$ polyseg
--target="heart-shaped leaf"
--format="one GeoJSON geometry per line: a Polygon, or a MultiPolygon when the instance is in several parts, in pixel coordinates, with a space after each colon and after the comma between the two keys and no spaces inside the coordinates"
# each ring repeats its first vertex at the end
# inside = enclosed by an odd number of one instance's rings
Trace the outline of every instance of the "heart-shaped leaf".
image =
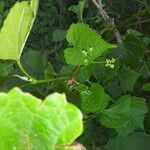
{"type": "Polygon", "coordinates": [[[76,87],[76,90],[80,92],[82,103],[81,103],[83,111],[87,113],[99,113],[103,111],[107,106],[108,103],[110,99],[109,95],[106,94],[102,86],[96,83],[92,83],[90,88],[84,85],[78,85],[80,86],[76,87]]]}
{"type": "Polygon", "coordinates": [[[125,95],[118,99],[116,103],[114,103],[111,107],[104,110],[101,114],[100,119],[102,124],[107,127],[111,128],[115,128],[119,133],[120,134],[125,136],[129,134],[127,133],[133,132],[135,129],[140,128],[144,128],[143,125],[143,123],[145,115],[148,111],[147,105],[146,104],[145,99],[137,97],[132,97],[128,95],[125,95]]]}
{"type": "Polygon", "coordinates": [[[67,36],[67,40],[72,47],[67,48],[65,51],[65,56],[67,63],[75,66],[82,65],[86,65],[92,63],[96,58],[100,56],[106,51],[109,49],[116,47],[117,46],[108,43],[101,38],[95,31],[90,28],[89,27],[88,25],[80,23],[76,23],[78,24],[72,24],[68,31],[67,36]]]}

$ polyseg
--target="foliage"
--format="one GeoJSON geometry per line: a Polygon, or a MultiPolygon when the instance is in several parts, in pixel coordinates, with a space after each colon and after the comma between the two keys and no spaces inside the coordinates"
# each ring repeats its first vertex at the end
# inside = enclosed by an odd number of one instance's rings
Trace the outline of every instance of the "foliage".
{"type": "Polygon", "coordinates": [[[102,55],[106,50],[110,48],[114,48],[115,46],[112,45],[107,43],[99,37],[99,35],[88,27],[87,25],[81,24],[72,24],[69,30],[68,31],[67,37],[66,37],[70,47],[73,47],[71,48],[67,48],[65,51],[65,56],[67,63],[73,65],[78,66],[83,65],[87,65],[91,63],[98,57],[102,55]],[[76,60],[78,57],[78,61],[76,60]]]}
{"type": "Polygon", "coordinates": [[[129,135],[127,136],[129,137],[124,138],[126,137],[122,137],[118,136],[113,139],[111,139],[109,143],[108,143],[106,147],[107,147],[108,150],[119,150],[120,148],[120,147],[124,150],[141,150],[143,148],[146,150],[148,150],[150,146],[149,139],[150,141],[150,137],[149,135],[138,132],[134,132],[136,133],[133,133],[129,135]]]}
{"type": "Polygon", "coordinates": [[[81,103],[83,111],[87,112],[88,113],[98,113],[103,111],[106,107],[110,98],[109,95],[107,95],[104,91],[103,86],[102,88],[99,84],[93,83],[90,88],[84,85],[81,85],[76,88],[80,93],[81,97],[81,103]]]}
{"type": "MultiPolygon", "coordinates": [[[[1,134],[0,139],[0,149],[42,149],[40,148],[47,149],[58,149],[62,150],[68,147],[67,145],[71,144],[74,140],[77,137],[81,134],[82,130],[82,116],[80,111],[76,107],[71,104],[68,104],[64,95],[56,93],[48,96],[43,102],[39,99],[27,93],[23,93],[22,91],[16,88],[10,91],[10,92],[6,94],[2,93],[0,95],[0,114],[1,118],[0,123],[1,124],[0,129],[1,134]],[[21,116],[17,114],[21,112],[21,116]],[[68,133],[69,130],[69,135],[68,133]]],[[[68,148],[71,150],[77,149],[72,147],[68,148]]]]}
{"type": "Polygon", "coordinates": [[[0,125],[0,149],[14,149],[19,150],[23,148],[28,149],[41,149],[45,150],[50,149],[83,149],[83,145],[89,150],[105,150],[130,149],[134,150],[150,149],[149,141],[150,127],[150,101],[150,66],[149,7],[150,4],[148,0],[136,1],[122,0],[102,1],[103,5],[103,9],[95,6],[92,0],[82,0],[76,1],[62,0],[33,0],[29,1],[5,0],[0,0],[0,23],[1,27],[0,38],[0,89],[3,93],[0,93],[0,125]],[[82,134],[83,125],[81,111],[83,115],[84,130],[82,134]],[[81,144],[75,142],[76,138],[81,144]],[[107,19],[103,17],[109,15],[107,19]],[[21,89],[13,88],[17,86],[21,89]],[[80,111],[76,108],[80,108],[80,111]]]}
{"type": "Polygon", "coordinates": [[[145,101],[142,99],[141,98],[128,96],[127,95],[120,98],[119,99],[119,100],[109,108],[104,110],[102,113],[102,115],[100,117],[101,123],[106,126],[111,128],[115,128],[119,133],[119,134],[126,135],[131,132],[138,128],[143,128],[144,115],[147,113],[147,107],[145,101]]]}
{"type": "Polygon", "coordinates": [[[18,60],[21,54],[24,47],[24,45],[29,34],[31,28],[33,24],[37,11],[38,1],[36,0],[32,0],[30,5],[29,3],[24,1],[22,2],[17,2],[11,10],[6,19],[0,33],[0,38],[1,44],[0,42],[1,48],[2,49],[0,52],[1,59],[7,60],[10,59],[14,60],[18,60]]]}

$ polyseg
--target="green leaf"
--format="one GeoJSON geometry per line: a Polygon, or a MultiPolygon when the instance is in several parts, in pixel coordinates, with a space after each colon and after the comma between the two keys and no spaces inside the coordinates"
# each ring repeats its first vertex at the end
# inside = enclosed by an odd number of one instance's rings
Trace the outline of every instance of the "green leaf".
{"type": "Polygon", "coordinates": [[[69,146],[82,132],[83,127],[82,122],[82,115],[80,111],[73,105],[67,102],[65,96],[61,94],[55,93],[48,96],[42,103],[42,101],[27,93],[23,93],[22,91],[16,88],[7,93],[0,93],[0,133],[0,149],[6,150],[7,149],[14,149],[18,150],[23,149],[49,150],[47,149],[53,150],[57,149],[62,150],[69,146]]]}
{"type": "Polygon", "coordinates": [[[109,95],[107,95],[104,91],[103,87],[96,83],[93,83],[90,88],[84,85],[81,85],[75,88],[80,92],[80,93],[82,101],[82,107],[83,111],[87,112],[88,113],[98,113],[104,110],[107,106],[108,102],[110,98],[109,95]]]}
{"type": "Polygon", "coordinates": [[[72,74],[72,73],[75,69],[75,67],[71,65],[66,65],[68,66],[63,66],[60,71],[60,74],[63,75],[68,75],[72,74]]]}
{"type": "Polygon", "coordinates": [[[143,85],[142,89],[147,92],[150,92],[150,83],[147,83],[143,85]]]}
{"type": "Polygon", "coordinates": [[[129,119],[129,114],[130,102],[130,98],[127,97],[129,96],[126,96],[122,97],[115,103],[109,108],[104,110],[101,114],[100,119],[102,124],[107,127],[112,128],[116,128],[123,127],[121,126],[127,122],[125,121],[129,119]]]}
{"type": "Polygon", "coordinates": [[[14,68],[13,63],[7,62],[0,62],[0,88],[2,86],[10,74],[13,70],[14,68]]]}
{"type": "Polygon", "coordinates": [[[146,112],[147,114],[148,109],[146,104],[145,99],[140,98],[136,97],[132,97],[127,95],[126,96],[122,96],[121,98],[117,100],[117,102],[113,104],[110,108],[106,109],[101,113],[100,120],[103,125],[110,128],[115,128],[120,134],[125,135],[126,135],[131,132],[138,128],[143,128],[143,123],[146,112]]]}
{"type": "Polygon", "coordinates": [[[28,1],[17,2],[11,9],[5,21],[0,33],[0,59],[9,60],[7,59],[15,60],[17,61],[20,57],[22,52],[28,36],[32,27],[33,23],[35,19],[36,14],[38,5],[38,0],[32,0],[31,2],[31,6],[28,1]]]}
{"type": "Polygon", "coordinates": [[[144,128],[146,132],[146,133],[150,134],[150,103],[149,101],[148,106],[149,110],[145,117],[144,122],[144,128]]]}
{"type": "Polygon", "coordinates": [[[119,149],[124,150],[149,150],[150,148],[150,135],[138,132],[134,132],[136,133],[133,133],[129,135],[126,137],[124,137],[118,136],[114,138],[109,141],[106,147],[107,150],[121,150],[119,149]]]}
{"type": "Polygon", "coordinates": [[[44,74],[45,78],[49,78],[47,79],[53,78],[56,74],[52,64],[50,62],[47,67],[44,71],[44,74]]]}
{"type": "Polygon", "coordinates": [[[135,81],[139,78],[140,74],[132,70],[128,69],[124,67],[125,68],[123,68],[119,71],[119,75],[121,82],[122,88],[124,92],[125,93],[129,91],[132,91],[134,86],[135,81]]]}
{"type": "Polygon", "coordinates": [[[123,43],[119,44],[117,48],[112,51],[115,55],[115,57],[119,58],[120,62],[123,64],[125,64],[132,67],[132,69],[134,69],[138,67],[138,66],[141,62],[141,60],[144,56],[146,50],[145,45],[141,38],[140,38],[136,36],[131,34],[128,34],[124,36],[123,43]]]}
{"type": "Polygon", "coordinates": [[[87,8],[88,6],[88,1],[86,0],[79,0],[79,1],[78,5],[73,5],[69,7],[69,10],[73,12],[77,15],[78,19],[78,20],[82,22],[83,20],[83,16],[84,8],[87,8]]]}
{"type": "Polygon", "coordinates": [[[78,20],[80,20],[80,12],[79,5],[71,5],[68,9],[68,10],[73,12],[74,13],[78,16],[78,20]]]}
{"type": "Polygon", "coordinates": [[[130,110],[129,109],[130,118],[126,124],[120,128],[116,129],[121,135],[126,135],[131,132],[132,132],[136,129],[141,128],[139,129],[144,129],[144,121],[145,115],[148,111],[147,105],[146,104],[145,99],[136,97],[132,97],[131,99],[130,110]]]}
{"type": "Polygon", "coordinates": [[[47,57],[45,53],[40,51],[37,51],[30,49],[29,50],[24,52],[21,58],[21,62],[26,71],[32,76],[38,78],[43,78],[44,76],[45,65],[47,62],[47,57]]]}
{"type": "Polygon", "coordinates": [[[0,1],[0,13],[2,14],[4,12],[5,2],[4,1],[0,1]]]}
{"type": "Polygon", "coordinates": [[[72,24],[67,34],[67,42],[68,40],[69,44],[71,47],[66,49],[65,52],[65,56],[67,63],[75,66],[82,65],[86,65],[92,63],[96,58],[100,56],[107,50],[116,46],[106,42],[93,30],[87,25],[85,24],[78,23],[76,24],[72,24]]]}
{"type": "Polygon", "coordinates": [[[81,83],[85,82],[85,81],[89,80],[89,79],[92,74],[94,67],[93,65],[90,65],[86,66],[82,68],[81,69],[77,77],[77,80],[81,83]]]}
{"type": "Polygon", "coordinates": [[[143,65],[140,70],[140,72],[143,78],[148,79],[149,79],[150,75],[150,61],[145,61],[143,65]]]}
{"type": "Polygon", "coordinates": [[[33,24],[36,17],[37,11],[38,13],[39,0],[31,0],[30,5],[31,10],[32,10],[34,15],[33,22],[33,24]]]}
{"type": "Polygon", "coordinates": [[[64,40],[66,36],[66,30],[58,29],[53,32],[53,37],[52,41],[57,42],[64,40]]]}

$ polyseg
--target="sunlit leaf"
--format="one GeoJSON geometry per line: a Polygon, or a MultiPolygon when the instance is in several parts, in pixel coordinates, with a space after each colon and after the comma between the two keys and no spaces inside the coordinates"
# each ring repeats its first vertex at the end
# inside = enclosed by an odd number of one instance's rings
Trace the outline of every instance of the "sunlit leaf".
{"type": "Polygon", "coordinates": [[[10,11],[6,19],[0,32],[0,59],[8,60],[7,59],[15,60],[17,61],[20,57],[22,52],[28,36],[30,32],[32,26],[35,19],[36,14],[38,5],[38,0],[32,0],[31,2],[31,6],[30,3],[27,1],[17,2],[10,10],[10,11]]]}
{"type": "MultiPolygon", "coordinates": [[[[28,150],[31,149],[42,150],[40,149],[47,150],[54,150],[56,149],[63,150],[69,146],[81,133],[83,128],[82,121],[82,115],[80,111],[73,105],[67,102],[65,96],[57,93],[50,95],[43,101],[42,101],[27,93],[23,93],[22,91],[16,88],[7,93],[0,93],[0,133],[0,149],[6,150],[9,149],[14,149],[19,150],[24,149],[28,150]]],[[[70,147],[70,150],[72,149],[76,150],[76,148],[70,147]]]]}
{"type": "Polygon", "coordinates": [[[98,57],[100,56],[107,50],[115,47],[115,45],[110,44],[106,42],[93,30],[87,25],[85,24],[78,23],[76,24],[72,24],[67,34],[67,40],[69,43],[70,47],[65,50],[65,56],[67,63],[76,66],[81,65],[85,65],[89,64],[93,61],[98,57]]]}

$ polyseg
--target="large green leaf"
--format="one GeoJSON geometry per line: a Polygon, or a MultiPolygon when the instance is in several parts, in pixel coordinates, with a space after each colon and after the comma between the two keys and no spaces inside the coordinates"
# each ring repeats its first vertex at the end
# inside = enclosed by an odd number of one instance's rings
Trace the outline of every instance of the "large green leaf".
{"type": "MultiPolygon", "coordinates": [[[[0,149],[5,150],[13,150],[11,149],[19,150],[23,149],[27,150],[31,149],[42,150],[63,150],[68,147],[82,132],[83,127],[82,122],[82,114],[74,105],[67,103],[65,96],[57,93],[53,94],[49,96],[42,102],[42,101],[27,93],[23,93],[22,91],[16,88],[7,93],[8,94],[2,93],[0,95],[0,149]]],[[[70,147],[69,150],[73,149],[75,150],[76,148],[70,147]]]]}
{"type": "Polygon", "coordinates": [[[146,60],[140,70],[140,72],[143,78],[149,79],[150,75],[150,61],[148,59],[147,62],[146,60]]]}
{"type": "Polygon", "coordinates": [[[139,78],[140,74],[132,70],[128,69],[125,67],[123,67],[119,72],[118,74],[121,81],[121,85],[124,92],[125,93],[129,91],[132,91],[136,80],[139,78]]]}
{"type": "Polygon", "coordinates": [[[133,133],[129,135],[126,137],[124,137],[118,136],[114,138],[109,141],[106,147],[107,150],[149,150],[150,148],[150,135],[138,132],[134,132],[136,133],[133,133]]]}
{"type": "Polygon", "coordinates": [[[143,59],[146,49],[146,48],[143,41],[138,37],[130,33],[131,34],[126,34],[123,39],[123,43],[119,44],[117,48],[112,51],[115,56],[115,57],[119,58],[120,62],[123,64],[125,64],[132,67],[132,69],[135,69],[139,67],[137,66],[140,66],[142,58],[143,59]]]}
{"type": "Polygon", "coordinates": [[[84,111],[88,113],[99,113],[104,110],[107,106],[108,102],[110,98],[109,95],[106,94],[103,88],[103,87],[96,83],[93,83],[90,88],[84,85],[81,85],[76,88],[80,93],[82,101],[82,107],[83,111],[84,111]]]}
{"type": "Polygon", "coordinates": [[[146,114],[148,110],[145,100],[141,98],[136,97],[132,97],[127,95],[125,96],[123,96],[115,103],[109,108],[104,110],[101,115],[100,119],[102,124],[107,127],[111,128],[115,128],[119,133],[123,135],[127,135],[129,132],[133,132],[135,129],[139,128],[143,128],[143,123],[145,115],[146,114]]]}
{"type": "Polygon", "coordinates": [[[130,103],[130,99],[127,98],[129,97],[121,97],[120,99],[109,108],[104,110],[101,115],[100,119],[102,124],[105,126],[112,128],[118,128],[122,126],[124,123],[125,125],[126,120],[130,119],[129,118],[129,113],[130,103]]]}
{"type": "Polygon", "coordinates": [[[12,7],[6,19],[0,32],[0,59],[8,60],[9,59],[18,61],[17,60],[19,59],[30,31],[36,16],[38,4],[39,0],[31,0],[31,5],[30,3],[26,1],[18,2],[12,7]]]}
{"type": "Polygon", "coordinates": [[[45,53],[40,51],[34,51],[30,49],[30,50],[24,52],[21,58],[21,62],[23,66],[28,73],[30,73],[30,75],[36,78],[43,78],[44,70],[46,68],[44,68],[47,61],[47,57],[45,53]]]}
{"type": "Polygon", "coordinates": [[[81,83],[85,82],[85,81],[89,80],[89,79],[92,74],[94,67],[94,65],[92,64],[87,66],[86,66],[80,69],[79,73],[77,77],[77,80],[81,83]]]}
{"type": "Polygon", "coordinates": [[[81,65],[85,65],[89,64],[93,61],[98,57],[100,56],[107,50],[116,46],[106,42],[93,30],[87,25],[85,24],[78,23],[76,24],[72,24],[67,34],[67,40],[72,47],[65,50],[65,56],[67,63],[76,66],[81,65]]]}

